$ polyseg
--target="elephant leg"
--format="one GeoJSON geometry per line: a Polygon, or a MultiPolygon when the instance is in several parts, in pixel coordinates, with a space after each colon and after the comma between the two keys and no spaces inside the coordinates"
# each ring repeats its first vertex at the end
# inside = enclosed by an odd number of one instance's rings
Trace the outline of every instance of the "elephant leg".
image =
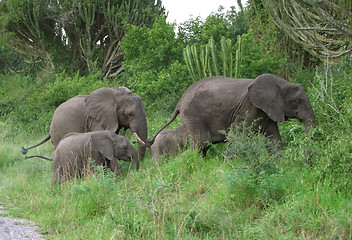
{"type": "Polygon", "coordinates": [[[264,126],[263,128],[263,132],[265,136],[270,138],[273,141],[282,141],[281,136],[279,132],[278,125],[274,122],[268,126],[264,126]]]}
{"type": "Polygon", "coordinates": [[[159,156],[163,153],[162,152],[159,146],[154,146],[152,145],[151,149],[152,153],[152,157],[154,162],[154,168],[157,165],[159,156]]]}
{"type": "Polygon", "coordinates": [[[205,157],[207,152],[210,147],[210,146],[208,143],[206,146],[202,146],[201,149],[201,151],[203,155],[203,157],[205,157]]]}
{"type": "Polygon", "coordinates": [[[197,127],[193,127],[191,132],[192,140],[195,146],[199,147],[200,152],[204,155],[202,156],[206,156],[206,153],[210,146],[209,143],[212,143],[212,136],[210,130],[204,125],[206,124],[197,124],[197,127]]]}
{"type": "Polygon", "coordinates": [[[282,145],[282,140],[281,136],[279,132],[278,126],[276,122],[274,122],[268,126],[266,126],[263,130],[263,134],[267,137],[271,139],[271,140],[274,144],[274,149],[279,150],[281,150],[283,146],[282,145]]]}

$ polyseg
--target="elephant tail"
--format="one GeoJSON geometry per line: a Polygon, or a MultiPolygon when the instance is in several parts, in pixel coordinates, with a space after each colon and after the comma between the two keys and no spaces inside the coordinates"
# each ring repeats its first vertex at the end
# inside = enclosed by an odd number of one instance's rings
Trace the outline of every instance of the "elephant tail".
{"type": "Polygon", "coordinates": [[[32,156],[26,156],[25,159],[34,158],[35,157],[44,159],[49,161],[53,161],[53,159],[52,158],[48,158],[43,156],[38,155],[34,155],[32,156]]]}
{"type": "Polygon", "coordinates": [[[37,144],[27,148],[22,147],[21,152],[23,153],[21,154],[26,154],[28,150],[36,147],[41,145],[42,144],[46,142],[51,138],[50,135],[51,134],[48,134],[45,139],[44,139],[40,142],[37,144]]]}
{"type": "Polygon", "coordinates": [[[178,106],[177,106],[170,120],[158,131],[152,139],[148,141],[147,146],[147,147],[151,147],[151,146],[154,142],[159,133],[165,128],[172,123],[180,112],[178,106]]]}

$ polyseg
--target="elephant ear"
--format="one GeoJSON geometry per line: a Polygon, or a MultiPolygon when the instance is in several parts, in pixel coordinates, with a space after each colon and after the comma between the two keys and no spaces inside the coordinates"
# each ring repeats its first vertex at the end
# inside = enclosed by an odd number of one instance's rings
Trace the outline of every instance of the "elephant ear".
{"type": "Polygon", "coordinates": [[[109,134],[106,134],[102,132],[97,132],[94,134],[92,134],[91,139],[92,145],[106,158],[111,161],[115,160],[114,155],[114,148],[112,140],[109,134]]]}
{"type": "Polygon", "coordinates": [[[96,120],[101,126],[105,130],[109,130],[114,132],[118,129],[119,123],[118,124],[117,105],[116,98],[119,93],[116,89],[104,87],[96,90],[87,96],[85,100],[86,106],[86,115],[96,120]]]}
{"type": "Polygon", "coordinates": [[[248,90],[249,99],[254,106],[260,109],[266,113],[273,121],[278,122],[284,122],[284,100],[280,88],[280,83],[284,80],[274,75],[270,74],[264,74],[259,76],[249,85],[248,90]]]}

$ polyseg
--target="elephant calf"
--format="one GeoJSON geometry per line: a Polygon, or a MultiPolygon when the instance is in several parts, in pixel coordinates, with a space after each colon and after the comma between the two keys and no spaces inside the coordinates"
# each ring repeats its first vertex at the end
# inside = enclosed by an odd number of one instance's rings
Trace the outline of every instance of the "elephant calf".
{"type": "Polygon", "coordinates": [[[152,154],[154,162],[156,162],[160,155],[164,154],[168,154],[169,156],[174,155],[178,152],[178,147],[183,148],[186,146],[187,140],[187,132],[185,127],[182,123],[177,129],[168,129],[161,131],[155,139],[155,140],[151,147],[152,154]]]}
{"type": "MultiPolygon", "coordinates": [[[[83,177],[92,171],[91,170],[88,159],[92,159],[96,165],[101,165],[110,168],[113,172],[118,173],[120,172],[121,168],[120,164],[118,160],[122,160],[127,162],[131,162],[131,157],[138,171],[139,165],[139,160],[137,152],[131,143],[125,136],[121,136],[111,131],[94,131],[96,132],[78,133],[71,133],[66,135],[59,143],[55,150],[53,158],[52,175],[51,183],[56,182],[61,183],[77,176],[83,177]]],[[[41,157],[39,156],[31,156],[34,157],[41,157]]]]}

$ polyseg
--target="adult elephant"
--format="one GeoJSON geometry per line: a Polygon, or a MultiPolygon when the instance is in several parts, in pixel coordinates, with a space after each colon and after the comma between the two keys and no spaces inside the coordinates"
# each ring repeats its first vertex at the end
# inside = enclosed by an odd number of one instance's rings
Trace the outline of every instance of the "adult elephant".
{"type": "Polygon", "coordinates": [[[104,130],[109,130],[118,134],[122,128],[131,130],[139,141],[138,146],[138,156],[143,159],[145,152],[145,143],[147,140],[147,124],[145,108],[140,97],[124,86],[117,89],[104,87],[96,90],[88,95],[79,95],[72,98],[61,104],[55,111],[53,115],[48,136],[41,142],[33,146],[26,148],[22,148],[22,153],[26,154],[29,149],[36,147],[51,139],[52,143],[56,147],[62,138],[68,133],[75,132],[80,133],[104,130]]]}
{"type": "Polygon", "coordinates": [[[171,118],[157,133],[149,143],[152,144],[155,140],[156,136],[180,114],[180,116],[188,134],[192,139],[194,143],[199,144],[205,155],[208,147],[207,142],[216,143],[223,142],[225,139],[223,132],[245,120],[249,127],[254,123],[254,129],[259,130],[273,140],[281,140],[277,123],[282,122],[290,118],[295,118],[304,123],[307,129],[315,124],[315,115],[308,97],[303,87],[299,84],[289,82],[277,76],[270,74],[263,74],[254,79],[237,79],[222,77],[209,77],[196,82],[187,89],[179,101],[171,118]]]}

